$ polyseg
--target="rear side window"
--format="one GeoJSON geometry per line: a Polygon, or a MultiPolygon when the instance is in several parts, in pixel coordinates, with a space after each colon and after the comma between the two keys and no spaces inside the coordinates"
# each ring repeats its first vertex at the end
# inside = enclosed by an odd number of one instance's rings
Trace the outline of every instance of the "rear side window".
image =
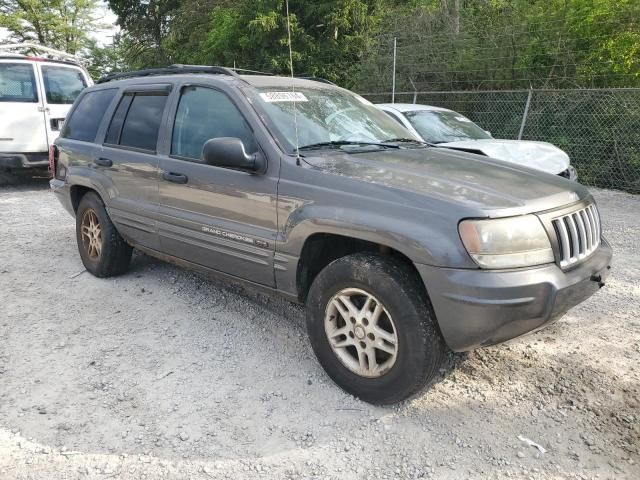
{"type": "Polygon", "coordinates": [[[167,98],[166,94],[160,92],[148,93],[128,93],[123,96],[113,117],[105,139],[106,144],[118,145],[151,151],[155,152],[163,113],[167,98]]]}
{"type": "Polygon", "coordinates": [[[81,97],[78,104],[73,111],[70,119],[66,122],[61,135],[66,138],[83,141],[93,142],[104,113],[114,97],[117,91],[116,89],[105,89],[103,90],[91,91],[81,97]]]}
{"type": "Polygon", "coordinates": [[[42,72],[46,95],[47,103],[52,104],[72,104],[80,93],[86,86],[86,81],[81,71],[75,68],[49,66],[43,65],[42,72]]]}
{"type": "Polygon", "coordinates": [[[0,102],[18,102],[29,103],[38,101],[37,91],[35,85],[35,78],[33,66],[31,64],[17,63],[0,63],[0,102]]]}

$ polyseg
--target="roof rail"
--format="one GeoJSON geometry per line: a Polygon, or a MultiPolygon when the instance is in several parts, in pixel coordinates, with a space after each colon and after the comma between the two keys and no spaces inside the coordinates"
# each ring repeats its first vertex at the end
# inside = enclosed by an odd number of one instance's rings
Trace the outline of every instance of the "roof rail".
{"type": "Polygon", "coordinates": [[[216,74],[227,75],[239,78],[239,75],[232,69],[224,67],[218,66],[190,65],[174,64],[169,66],[156,68],[146,69],[128,72],[120,72],[106,75],[100,78],[96,83],[101,83],[128,78],[160,75],[183,74],[216,74]]]}
{"type": "Polygon", "coordinates": [[[311,76],[295,76],[295,78],[314,81],[318,82],[332,85],[336,86],[336,84],[326,79],[321,77],[311,76]]]}
{"type": "Polygon", "coordinates": [[[23,50],[39,51],[51,56],[54,59],[69,61],[83,65],[83,60],[75,55],[34,43],[26,42],[25,43],[5,44],[0,46],[0,51],[23,50]]]}
{"type": "Polygon", "coordinates": [[[234,67],[229,69],[232,70],[236,72],[244,72],[252,74],[263,75],[270,76],[274,76],[275,74],[268,72],[266,72],[254,70],[234,67]]]}

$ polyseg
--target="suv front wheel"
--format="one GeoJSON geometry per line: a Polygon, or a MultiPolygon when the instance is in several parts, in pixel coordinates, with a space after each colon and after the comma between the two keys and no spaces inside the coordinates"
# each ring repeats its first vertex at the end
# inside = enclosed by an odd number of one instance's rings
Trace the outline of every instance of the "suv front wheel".
{"type": "Polygon", "coordinates": [[[313,349],[319,361],[331,378],[346,391],[365,401],[376,404],[390,404],[406,399],[419,391],[437,375],[444,359],[446,347],[436,324],[434,315],[424,288],[416,274],[409,266],[395,258],[373,254],[359,253],[338,259],[323,269],[314,280],[307,299],[307,327],[313,349]]]}
{"type": "Polygon", "coordinates": [[[87,271],[98,277],[108,277],[122,274],[127,271],[133,250],[120,235],[111,221],[101,199],[97,194],[90,192],[82,196],[76,215],[76,235],[79,252],[83,263],[87,271]]]}

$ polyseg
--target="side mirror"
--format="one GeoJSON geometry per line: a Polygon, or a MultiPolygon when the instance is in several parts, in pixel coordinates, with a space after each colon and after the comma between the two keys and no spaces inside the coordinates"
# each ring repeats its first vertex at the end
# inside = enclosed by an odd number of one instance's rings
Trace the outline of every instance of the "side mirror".
{"type": "Polygon", "coordinates": [[[203,163],[214,166],[248,171],[258,173],[264,172],[266,165],[265,159],[260,153],[252,154],[247,154],[245,150],[243,142],[238,138],[232,137],[222,137],[210,139],[203,145],[202,158],[203,163]]]}

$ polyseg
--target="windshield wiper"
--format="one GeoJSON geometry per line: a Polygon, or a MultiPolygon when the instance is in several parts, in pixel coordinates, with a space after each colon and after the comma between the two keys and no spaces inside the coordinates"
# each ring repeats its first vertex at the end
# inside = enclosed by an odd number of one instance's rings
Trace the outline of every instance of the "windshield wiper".
{"type": "Polygon", "coordinates": [[[433,143],[423,141],[411,138],[391,138],[393,139],[389,139],[385,140],[385,142],[402,143],[410,143],[428,146],[435,146],[435,144],[433,143]]]}
{"type": "Polygon", "coordinates": [[[400,146],[387,143],[379,142],[370,142],[350,140],[341,140],[335,141],[321,142],[302,146],[297,149],[300,150],[304,150],[319,149],[329,147],[338,147],[351,145],[360,146],[379,146],[385,148],[389,148],[396,149],[400,148],[400,146]]]}

